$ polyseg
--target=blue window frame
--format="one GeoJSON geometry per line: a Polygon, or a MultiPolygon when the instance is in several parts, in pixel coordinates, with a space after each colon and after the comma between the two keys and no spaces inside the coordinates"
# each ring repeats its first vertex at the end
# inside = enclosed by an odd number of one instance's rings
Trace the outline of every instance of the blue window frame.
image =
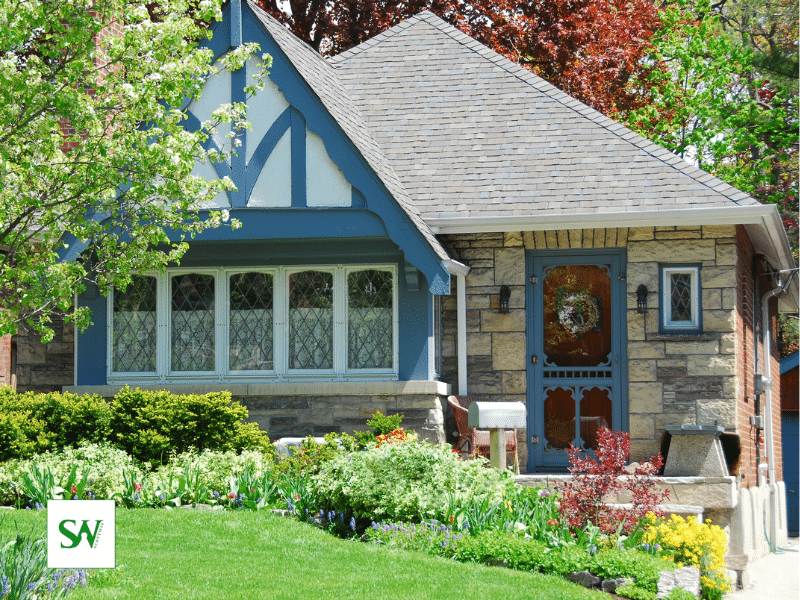
{"type": "Polygon", "coordinates": [[[660,300],[659,304],[660,318],[660,331],[664,333],[699,333],[702,329],[701,290],[700,265],[660,265],[660,300]]]}

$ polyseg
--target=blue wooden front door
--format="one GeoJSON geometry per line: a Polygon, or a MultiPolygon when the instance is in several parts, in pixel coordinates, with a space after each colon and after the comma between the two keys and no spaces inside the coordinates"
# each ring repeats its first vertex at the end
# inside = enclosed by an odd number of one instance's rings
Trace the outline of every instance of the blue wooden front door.
{"type": "Polygon", "coordinates": [[[628,430],[627,404],[625,251],[604,250],[600,252],[577,250],[566,253],[559,251],[529,251],[526,257],[528,280],[526,300],[528,341],[528,472],[563,472],[569,463],[565,450],[570,443],[589,451],[595,448],[597,431],[602,426],[615,430],[628,430]]]}

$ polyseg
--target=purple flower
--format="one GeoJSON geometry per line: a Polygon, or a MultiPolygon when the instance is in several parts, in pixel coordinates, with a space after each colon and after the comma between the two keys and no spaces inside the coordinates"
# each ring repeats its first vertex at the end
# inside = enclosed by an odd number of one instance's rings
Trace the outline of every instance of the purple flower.
{"type": "Polygon", "coordinates": [[[538,496],[543,499],[547,498],[552,494],[546,489],[540,489],[538,492],[538,496]]]}

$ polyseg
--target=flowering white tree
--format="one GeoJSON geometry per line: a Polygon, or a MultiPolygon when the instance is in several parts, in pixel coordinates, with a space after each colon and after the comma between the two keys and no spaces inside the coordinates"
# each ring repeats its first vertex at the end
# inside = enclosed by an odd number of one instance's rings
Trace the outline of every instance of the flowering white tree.
{"type": "MultiPolygon", "coordinates": [[[[239,225],[223,211],[196,211],[200,204],[235,186],[229,179],[207,181],[191,174],[196,160],[221,160],[202,147],[217,125],[230,124],[229,149],[235,147],[235,134],[247,125],[243,105],[223,105],[196,132],[185,129],[183,108],[200,94],[204,82],[220,69],[239,69],[257,46],[242,45],[211,66],[212,52],[198,46],[210,33],[207,23],[221,17],[220,0],[162,0],[151,5],[139,0],[0,0],[0,263],[0,335],[14,332],[18,323],[28,321],[47,341],[52,337],[51,318],[60,312],[80,327],[88,326],[90,315],[86,309],[72,310],[73,296],[92,282],[100,286],[126,286],[132,272],[159,268],[179,258],[188,248],[183,240],[209,227],[239,225]],[[165,230],[182,232],[181,241],[171,243],[165,230]]],[[[262,72],[245,91],[251,95],[261,86],[262,72]]]]}

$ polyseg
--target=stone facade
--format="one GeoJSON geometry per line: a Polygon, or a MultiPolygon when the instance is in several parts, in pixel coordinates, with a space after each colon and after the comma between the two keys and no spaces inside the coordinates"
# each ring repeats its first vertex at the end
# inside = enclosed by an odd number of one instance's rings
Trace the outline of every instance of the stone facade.
{"type": "Polygon", "coordinates": [[[63,386],[71,386],[74,382],[74,327],[65,324],[62,318],[54,317],[52,325],[55,335],[52,342],[41,344],[39,335],[26,325],[20,325],[18,332],[13,341],[15,348],[15,374],[18,393],[31,391],[39,393],[63,390],[63,386]]]}
{"type": "MultiPolygon", "coordinates": [[[[627,254],[626,281],[627,294],[628,376],[629,426],[633,443],[632,460],[645,460],[659,451],[663,432],[669,427],[687,424],[720,425],[743,436],[742,445],[750,442],[749,414],[739,406],[752,405],[752,364],[748,373],[741,364],[752,351],[752,302],[748,305],[746,285],[752,280],[752,270],[747,266],[753,252],[741,226],[654,227],[445,235],[439,237],[452,256],[472,268],[466,278],[467,340],[467,368],[469,393],[498,401],[526,401],[527,382],[525,253],[529,250],[625,248],[627,254]],[[659,329],[659,265],[679,263],[700,264],[702,333],[694,335],[660,334],[659,329]],[[510,311],[506,316],[499,313],[499,285],[511,286],[510,311]],[[643,283],[649,290],[647,314],[636,312],[636,289],[643,283]]],[[[453,384],[457,381],[456,334],[456,296],[454,291],[442,303],[442,380],[453,384]]],[[[525,432],[519,432],[522,465],[526,463],[525,432]]]]}

